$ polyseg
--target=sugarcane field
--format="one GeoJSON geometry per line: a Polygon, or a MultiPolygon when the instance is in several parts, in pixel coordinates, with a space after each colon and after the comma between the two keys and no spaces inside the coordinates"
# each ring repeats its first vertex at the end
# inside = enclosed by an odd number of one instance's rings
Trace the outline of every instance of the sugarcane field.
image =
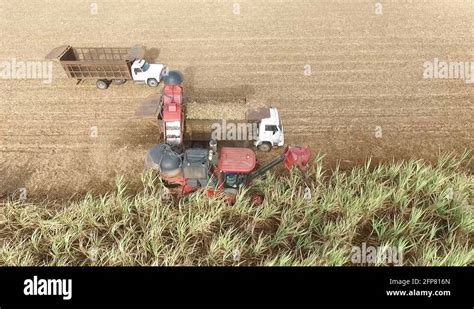
{"type": "Polygon", "coordinates": [[[183,1],[143,0],[1,1],[0,15],[0,219],[0,266],[387,266],[474,266],[474,102],[474,6],[472,0],[195,0],[183,1]]]}

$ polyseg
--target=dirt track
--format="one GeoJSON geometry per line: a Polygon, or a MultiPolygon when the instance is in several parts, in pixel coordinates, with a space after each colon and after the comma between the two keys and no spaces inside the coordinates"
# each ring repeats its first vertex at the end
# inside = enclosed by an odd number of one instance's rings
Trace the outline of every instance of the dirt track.
{"type": "MultiPolygon", "coordinates": [[[[460,80],[426,80],[422,78],[424,62],[437,58],[453,61],[473,61],[473,32],[474,0],[383,1],[383,15],[375,15],[374,1],[298,1],[272,1],[252,0],[240,1],[240,14],[234,14],[232,1],[164,1],[97,1],[98,15],[91,14],[89,1],[3,1],[0,16],[0,60],[40,60],[54,47],[65,44],[76,46],[130,46],[140,43],[151,49],[148,57],[185,72],[187,94],[196,97],[215,96],[247,96],[250,102],[278,106],[283,121],[287,143],[309,143],[315,151],[326,153],[328,162],[332,164],[339,160],[348,167],[372,156],[376,160],[406,159],[411,157],[431,159],[440,151],[472,149],[474,124],[473,85],[460,80]],[[311,76],[304,75],[306,65],[311,65],[311,76]],[[382,137],[376,138],[376,126],[382,128],[382,137]]],[[[158,139],[155,127],[133,116],[142,99],[158,90],[128,83],[99,92],[92,83],[76,86],[74,80],[68,80],[59,65],[55,64],[52,85],[36,80],[0,80],[1,101],[0,108],[0,198],[25,187],[32,198],[63,197],[88,191],[103,192],[111,188],[118,173],[136,182],[142,169],[144,152],[158,139]],[[93,126],[99,131],[96,139],[90,135],[93,126]]]]}

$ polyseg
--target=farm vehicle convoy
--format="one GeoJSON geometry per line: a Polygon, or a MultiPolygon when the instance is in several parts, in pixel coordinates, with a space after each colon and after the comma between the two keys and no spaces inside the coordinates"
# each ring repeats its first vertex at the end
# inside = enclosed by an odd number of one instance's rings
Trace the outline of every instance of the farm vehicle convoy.
{"type": "MultiPolygon", "coordinates": [[[[156,87],[163,79],[165,84],[161,93],[148,97],[136,112],[137,116],[150,119],[158,126],[163,142],[153,146],[148,152],[145,159],[147,168],[157,171],[169,191],[174,195],[181,196],[199,190],[205,190],[209,196],[223,194],[227,202],[233,203],[241,187],[248,185],[256,178],[282,163],[289,170],[297,168],[305,173],[312,154],[308,147],[290,145],[285,147],[283,153],[273,160],[258,169],[256,153],[247,147],[222,146],[218,147],[217,140],[223,140],[222,135],[216,139],[215,133],[221,123],[228,121],[236,127],[247,129],[245,133],[252,133],[253,146],[262,151],[267,152],[276,147],[284,146],[284,133],[278,110],[274,107],[251,109],[243,108],[237,119],[225,119],[229,117],[219,104],[207,104],[208,102],[194,102],[185,98],[183,87],[183,75],[177,71],[169,72],[164,64],[150,64],[144,59],[145,53],[144,47],[137,46],[130,48],[74,48],[68,44],[54,49],[45,57],[49,59],[58,59],[69,78],[77,79],[78,83],[88,79],[94,79],[98,89],[107,89],[110,83],[121,84],[128,80],[156,87]],[[213,110],[212,118],[206,116],[208,108],[213,110]]],[[[258,192],[253,192],[252,201],[257,204],[262,202],[264,196],[258,192]]],[[[233,108],[241,107],[241,102],[226,102],[233,104],[233,108]]],[[[233,136],[231,143],[236,144],[237,138],[233,136]]]]}

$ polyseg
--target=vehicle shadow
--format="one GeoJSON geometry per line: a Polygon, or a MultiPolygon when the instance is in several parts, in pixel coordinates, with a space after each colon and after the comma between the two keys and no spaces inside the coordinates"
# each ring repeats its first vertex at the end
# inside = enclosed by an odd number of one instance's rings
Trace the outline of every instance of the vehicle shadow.
{"type": "Polygon", "coordinates": [[[156,63],[157,59],[158,58],[160,53],[160,49],[155,48],[145,49],[145,57],[144,55],[145,60],[151,63],[156,63]]]}

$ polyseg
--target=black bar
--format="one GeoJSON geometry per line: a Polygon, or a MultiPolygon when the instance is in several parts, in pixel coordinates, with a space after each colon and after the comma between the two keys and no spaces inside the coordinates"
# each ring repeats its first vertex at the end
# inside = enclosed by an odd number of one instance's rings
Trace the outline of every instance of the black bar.
{"type": "Polygon", "coordinates": [[[457,304],[454,308],[472,308],[473,300],[474,272],[472,267],[344,267],[262,267],[209,268],[175,267],[24,267],[0,267],[0,308],[9,309],[8,304],[55,304],[61,307],[88,303],[105,304],[115,303],[126,304],[151,303],[187,303],[191,304],[204,303],[267,303],[290,304],[301,303],[326,304],[384,304],[403,305],[408,304],[425,305],[431,308],[435,305],[457,304]],[[25,279],[39,279],[72,279],[72,298],[64,301],[62,296],[24,296],[25,279]],[[387,296],[387,290],[414,290],[449,291],[451,296],[387,296]],[[449,280],[449,284],[445,283],[415,285],[411,283],[405,286],[390,284],[390,280],[439,279],[449,280]]]}

